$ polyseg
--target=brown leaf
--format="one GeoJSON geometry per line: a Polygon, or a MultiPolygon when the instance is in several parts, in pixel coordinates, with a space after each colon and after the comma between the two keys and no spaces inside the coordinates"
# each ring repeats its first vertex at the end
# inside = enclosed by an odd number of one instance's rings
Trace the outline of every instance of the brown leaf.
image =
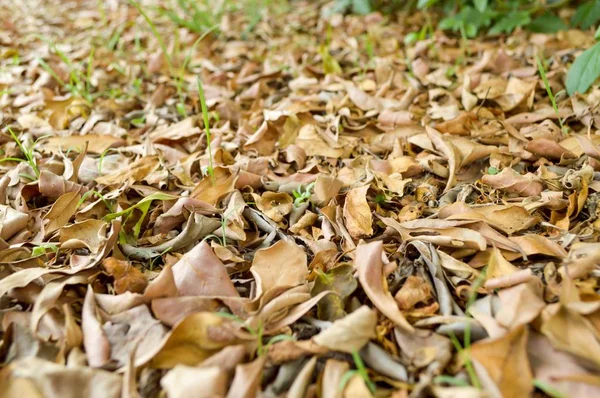
{"type": "Polygon", "coordinates": [[[250,270],[259,284],[260,292],[264,293],[279,287],[292,287],[304,283],[308,274],[306,254],[304,250],[294,243],[285,241],[279,241],[270,247],[265,249],[261,249],[256,252],[250,270]]]}
{"type": "Polygon", "coordinates": [[[265,192],[262,196],[254,195],[256,205],[266,216],[276,222],[280,222],[292,209],[293,203],[293,199],[289,194],[281,192],[265,192]]]}
{"type": "Polygon", "coordinates": [[[239,297],[238,293],[230,279],[225,267],[214,253],[206,241],[202,241],[186,254],[172,267],[174,280],[178,291],[181,296],[202,296],[225,297],[239,297]]]}
{"type": "Polygon", "coordinates": [[[524,197],[533,196],[539,196],[544,188],[543,182],[533,174],[529,173],[522,175],[509,168],[504,168],[499,174],[493,175],[484,175],[482,178],[482,182],[494,188],[504,190],[509,193],[514,193],[524,197]]]}
{"type": "Polygon", "coordinates": [[[335,321],[330,327],[322,331],[312,339],[314,342],[335,351],[339,351],[349,353],[359,350],[372,339],[377,337],[375,330],[377,323],[377,314],[366,306],[362,306],[343,318],[335,321]]]}
{"type": "Polygon", "coordinates": [[[107,273],[115,279],[114,284],[115,290],[117,294],[121,294],[127,291],[135,293],[142,293],[145,289],[148,283],[142,272],[127,261],[123,261],[113,257],[110,257],[103,260],[102,264],[107,273]]]}
{"type": "Polygon", "coordinates": [[[225,396],[227,388],[227,376],[225,372],[216,366],[200,368],[181,365],[177,365],[165,374],[161,380],[161,385],[165,390],[170,398],[182,398],[189,397],[191,393],[193,396],[219,397],[225,396]]]}
{"type": "Polygon", "coordinates": [[[366,185],[361,187],[350,190],[347,194],[343,209],[343,214],[346,227],[351,236],[356,239],[362,236],[370,236],[373,234],[371,210],[366,199],[366,194],[370,186],[366,185]]]}
{"type": "Polygon", "coordinates": [[[82,313],[82,319],[83,341],[87,356],[89,366],[94,367],[101,367],[108,363],[110,359],[110,343],[103,330],[101,325],[102,323],[99,318],[97,306],[93,290],[88,287],[83,306],[82,313]]]}
{"type": "Polygon", "coordinates": [[[151,365],[158,368],[172,368],[178,365],[195,366],[226,346],[236,344],[238,340],[228,328],[229,323],[224,318],[213,313],[203,312],[198,312],[187,317],[177,324],[165,338],[160,346],[154,352],[150,352],[144,356],[152,358],[151,365]]]}
{"type": "Polygon", "coordinates": [[[425,303],[432,298],[431,286],[421,277],[410,275],[394,297],[398,304],[401,310],[406,311],[411,310],[417,304],[422,302],[425,303]]]}
{"type": "Polygon", "coordinates": [[[143,180],[151,173],[157,169],[161,165],[157,156],[148,156],[146,157],[142,157],[130,164],[123,167],[119,170],[113,173],[97,178],[96,181],[99,184],[109,186],[119,186],[125,184],[130,185],[143,180]]]}
{"type": "Polygon", "coordinates": [[[126,142],[116,137],[109,135],[87,134],[84,135],[55,136],[42,141],[45,149],[56,153],[60,151],[65,152],[72,150],[81,151],[87,146],[87,152],[95,154],[101,154],[107,150],[107,149],[120,146],[126,142]]]}
{"type": "Polygon", "coordinates": [[[381,259],[383,252],[383,248],[381,240],[367,244],[360,244],[356,250],[356,266],[360,283],[369,298],[377,308],[380,311],[401,328],[410,332],[414,329],[406,320],[400,311],[396,302],[388,290],[383,273],[383,263],[381,259]]]}
{"type": "Polygon", "coordinates": [[[501,392],[503,396],[518,397],[529,397],[533,389],[533,378],[526,350],[528,331],[526,327],[519,327],[499,338],[490,340],[484,340],[476,343],[471,346],[471,357],[482,365],[501,392]]]}
{"type": "Polygon", "coordinates": [[[1,204],[0,207],[0,237],[5,240],[9,239],[18,232],[25,228],[29,219],[28,215],[15,210],[7,205],[1,204]]]}
{"type": "MultiPolygon", "coordinates": [[[[13,382],[28,380],[42,393],[44,398],[79,398],[84,390],[89,397],[96,397],[117,398],[121,397],[122,378],[118,375],[104,370],[94,369],[82,366],[73,367],[54,363],[37,358],[33,357],[12,362],[6,370],[13,389],[16,387],[13,382]]],[[[19,395],[8,395],[10,397],[34,397],[37,395],[29,395],[31,390],[25,390],[22,384],[18,387],[19,395]]],[[[0,375],[4,378],[4,374],[0,375]]],[[[15,394],[15,390],[11,392],[15,394]]]]}
{"type": "Polygon", "coordinates": [[[213,178],[209,175],[204,177],[191,193],[190,197],[201,200],[213,206],[217,204],[220,198],[230,192],[234,191],[236,178],[228,169],[221,167],[215,167],[213,171],[213,178]]]}
{"type": "Polygon", "coordinates": [[[252,398],[256,397],[260,386],[261,377],[267,357],[265,356],[261,356],[249,363],[237,365],[235,371],[235,375],[227,395],[227,398],[252,398]]]}

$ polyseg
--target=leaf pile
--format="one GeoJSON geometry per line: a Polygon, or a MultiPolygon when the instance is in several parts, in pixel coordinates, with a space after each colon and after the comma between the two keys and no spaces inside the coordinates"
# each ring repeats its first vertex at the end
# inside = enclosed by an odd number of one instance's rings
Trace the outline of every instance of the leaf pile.
{"type": "Polygon", "coordinates": [[[207,21],[202,8],[186,20],[166,2],[65,2],[57,6],[27,0],[18,5],[5,1],[0,44],[0,107],[2,122],[0,176],[0,380],[3,396],[218,397],[396,397],[596,396],[600,395],[600,267],[600,88],[595,84],[585,95],[566,96],[566,70],[577,55],[594,44],[589,31],[571,30],[548,34],[517,31],[505,39],[473,40],[437,33],[408,47],[403,39],[426,21],[424,14],[399,15],[399,22],[374,12],[365,16],[330,14],[331,2],[271,2],[271,8],[230,8],[226,0],[207,21]]]}

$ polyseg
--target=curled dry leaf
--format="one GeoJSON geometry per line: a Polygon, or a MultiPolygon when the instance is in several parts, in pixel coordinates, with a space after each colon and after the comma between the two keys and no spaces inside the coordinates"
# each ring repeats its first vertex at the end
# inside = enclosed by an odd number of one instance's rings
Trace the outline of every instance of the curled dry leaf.
{"type": "Polygon", "coordinates": [[[360,284],[369,298],[378,309],[399,327],[408,331],[412,331],[413,327],[408,323],[400,311],[396,302],[388,290],[384,279],[383,270],[383,263],[381,258],[383,254],[382,242],[373,242],[368,244],[362,244],[357,247],[356,262],[360,284]]]}
{"type": "Polygon", "coordinates": [[[291,196],[287,193],[265,192],[262,196],[254,195],[257,207],[268,217],[275,222],[280,222],[292,210],[293,200],[291,196]]]}
{"type": "Polygon", "coordinates": [[[7,240],[12,237],[18,232],[22,231],[26,226],[29,219],[28,215],[15,210],[7,205],[0,205],[0,237],[5,240],[7,240]]]}
{"type": "Polygon", "coordinates": [[[515,16],[531,16],[532,22],[493,38],[469,37],[470,52],[456,35],[437,33],[411,43],[425,21],[436,29],[449,0],[428,2],[427,11],[408,1],[401,19],[391,18],[384,1],[276,1],[268,10],[263,1],[245,0],[224,8],[204,7],[211,2],[147,1],[70,2],[65,8],[41,1],[1,2],[8,11],[0,35],[0,281],[2,396],[65,397],[218,396],[222,397],[289,396],[358,397],[552,395],[552,386],[566,396],[597,396],[600,317],[599,279],[600,247],[600,90],[593,84],[587,93],[564,96],[564,73],[579,52],[594,44],[590,34],[572,24],[593,2],[554,1],[544,16],[523,7],[505,16],[501,2],[461,2],[452,9],[459,18],[469,9],[490,16],[489,32],[515,16]],[[534,33],[530,28],[548,18],[562,19],[570,28],[556,33],[534,33]],[[218,31],[203,32],[206,13],[218,31]],[[469,356],[482,389],[474,386],[469,356]],[[452,345],[452,334],[461,342],[462,350],[452,345]]]}
{"type": "Polygon", "coordinates": [[[371,210],[367,201],[366,196],[369,186],[366,185],[362,187],[352,189],[347,193],[343,209],[343,214],[346,228],[352,237],[356,239],[362,236],[370,236],[373,234],[371,210]]]}
{"type": "Polygon", "coordinates": [[[102,264],[107,273],[115,279],[114,284],[115,290],[117,294],[121,294],[127,291],[135,293],[142,293],[145,289],[148,283],[142,272],[127,261],[119,260],[113,257],[110,257],[103,260],[102,264]]]}
{"type": "Polygon", "coordinates": [[[522,175],[510,168],[506,168],[496,175],[485,175],[481,178],[483,183],[493,188],[504,190],[509,193],[514,193],[524,197],[535,196],[539,196],[544,188],[544,183],[532,173],[527,173],[522,175]]]}
{"type": "Polygon", "coordinates": [[[377,324],[377,314],[366,306],[361,307],[343,318],[336,321],[328,328],[323,331],[313,338],[314,342],[335,351],[351,353],[359,350],[372,339],[376,338],[375,328],[377,324]]]}

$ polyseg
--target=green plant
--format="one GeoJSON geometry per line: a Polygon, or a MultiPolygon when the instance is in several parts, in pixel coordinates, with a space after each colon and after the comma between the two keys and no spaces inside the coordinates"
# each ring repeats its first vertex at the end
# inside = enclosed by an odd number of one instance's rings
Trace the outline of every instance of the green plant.
{"type": "Polygon", "coordinates": [[[372,6],[369,0],[337,0],[334,5],[332,12],[335,13],[343,13],[349,11],[356,14],[365,15],[372,11],[372,6]]]}
{"type": "Polygon", "coordinates": [[[160,48],[165,58],[170,75],[174,80],[180,101],[176,106],[177,111],[185,117],[185,102],[181,83],[178,74],[176,74],[172,58],[168,51],[165,41],[152,20],[140,4],[134,0],[128,0],[130,4],[134,6],[143,17],[149,26],[153,35],[158,42],[160,48]]]}
{"type": "Polygon", "coordinates": [[[265,355],[267,353],[270,346],[280,341],[295,340],[293,336],[282,334],[274,336],[268,340],[267,344],[264,344],[264,325],[261,320],[256,328],[250,326],[246,324],[244,320],[238,316],[227,312],[220,311],[216,313],[217,315],[227,319],[232,320],[240,324],[244,328],[256,339],[257,343],[257,351],[256,351],[259,356],[265,355]]]}
{"type": "Polygon", "coordinates": [[[92,90],[91,78],[93,70],[93,63],[96,50],[92,47],[87,59],[87,67],[84,72],[80,66],[76,66],[60,48],[53,42],[39,35],[33,35],[46,43],[50,48],[61,60],[67,67],[69,74],[69,82],[63,81],[50,66],[47,62],[40,58],[37,59],[40,66],[56,80],[60,86],[71,92],[75,96],[84,99],[89,103],[93,102],[94,97],[91,92],[92,90]]]}
{"type": "Polygon", "coordinates": [[[178,0],[176,3],[178,7],[173,9],[164,7],[160,7],[158,10],[161,14],[167,16],[175,24],[196,33],[203,33],[208,29],[213,29],[212,27],[219,25],[222,17],[227,10],[227,2],[220,2],[219,7],[210,6],[210,3],[206,1],[178,0]]]}
{"type": "Polygon", "coordinates": [[[552,398],[566,398],[566,396],[558,390],[552,386],[538,379],[534,379],[533,384],[535,387],[542,391],[547,395],[552,398]]]}
{"type": "MultiPolygon", "coordinates": [[[[568,70],[566,82],[566,88],[569,95],[573,95],[577,92],[584,94],[600,75],[600,40],[598,42],[578,56],[575,61],[568,70]]],[[[596,34],[596,38],[598,41],[598,31],[596,34]]]]}
{"type": "Polygon", "coordinates": [[[137,239],[139,235],[143,221],[149,209],[151,202],[155,200],[174,200],[178,197],[167,194],[159,193],[154,193],[144,198],[139,201],[139,202],[124,210],[118,212],[114,212],[106,215],[103,219],[104,221],[109,222],[121,216],[125,216],[125,221],[129,218],[135,209],[139,209],[142,213],[133,228],[134,236],[137,239]]]}
{"type": "Polygon", "coordinates": [[[58,251],[58,246],[48,243],[42,243],[33,248],[32,252],[31,253],[31,257],[37,257],[46,253],[48,249],[52,251],[52,252],[57,253],[58,251]]]}
{"type": "MultiPolygon", "coordinates": [[[[440,21],[438,28],[448,30],[463,34],[471,38],[484,31],[490,35],[495,35],[512,32],[516,28],[523,27],[536,32],[551,33],[568,28],[567,24],[553,12],[559,8],[569,4],[570,0],[551,0],[547,1],[527,0],[416,0],[409,1],[395,0],[338,0],[334,3],[333,12],[352,12],[358,14],[366,14],[374,10],[392,13],[403,7],[405,11],[423,10],[427,19],[430,14],[438,14],[449,15],[440,21]]],[[[593,0],[585,3],[580,6],[571,21],[571,25],[586,29],[595,23],[596,18],[600,19],[600,7],[598,0],[593,0]]],[[[420,31],[408,34],[404,40],[408,44],[423,39],[429,29],[424,26],[420,31]]]]}
{"type": "Polygon", "coordinates": [[[7,157],[0,159],[0,162],[9,161],[24,162],[28,163],[35,173],[35,177],[27,174],[22,174],[22,176],[26,177],[34,181],[38,179],[40,175],[40,173],[34,153],[34,148],[37,143],[44,138],[48,137],[46,136],[40,137],[32,144],[30,148],[25,147],[18,137],[11,128],[7,128],[11,136],[16,143],[18,147],[25,157],[25,159],[11,157],[7,157]]]}
{"type": "Polygon", "coordinates": [[[109,211],[110,213],[114,213],[113,207],[112,206],[106,197],[104,196],[99,192],[95,190],[91,190],[83,194],[77,205],[77,207],[79,207],[86,201],[88,197],[93,195],[101,199],[109,211]]]}
{"type": "Polygon", "coordinates": [[[536,54],[536,61],[538,69],[549,98],[551,102],[553,109],[558,119],[560,125],[561,131],[566,132],[566,129],[561,118],[559,113],[559,109],[554,95],[546,75],[546,71],[542,62],[536,54]]]}
{"type": "Polygon", "coordinates": [[[592,0],[583,3],[578,7],[572,17],[570,22],[572,26],[576,27],[580,27],[582,29],[588,29],[595,25],[600,19],[600,1],[596,0],[592,0]]]}
{"type": "Polygon", "coordinates": [[[463,380],[456,377],[445,375],[439,375],[441,376],[436,376],[433,380],[434,384],[449,384],[455,386],[469,386],[469,384],[463,380]]]}
{"type": "Polygon", "coordinates": [[[293,191],[292,193],[294,197],[294,206],[298,206],[305,202],[309,200],[311,196],[311,191],[315,184],[314,182],[307,185],[304,191],[302,190],[302,186],[298,186],[298,191],[294,190],[293,191]]]}
{"type": "MultiPolygon", "coordinates": [[[[476,374],[470,357],[471,337],[471,325],[468,321],[465,326],[463,344],[465,345],[462,345],[454,333],[450,331],[449,336],[455,348],[465,364],[465,368],[473,386],[477,388],[481,388],[481,384],[476,374]]],[[[470,316],[469,310],[474,303],[477,297],[477,290],[481,287],[484,282],[487,268],[484,268],[472,284],[466,306],[465,311],[466,315],[470,316]]]]}
{"type": "Polygon", "coordinates": [[[352,356],[356,366],[356,370],[348,370],[342,377],[340,381],[339,390],[343,390],[351,378],[355,375],[359,375],[364,381],[369,390],[374,394],[376,391],[376,386],[370,378],[368,372],[360,355],[357,351],[353,351],[352,356]]]}
{"type": "Polygon", "coordinates": [[[211,136],[209,122],[209,115],[207,107],[203,88],[202,83],[199,76],[197,78],[197,86],[201,107],[203,118],[204,126],[206,131],[207,143],[207,149],[209,156],[209,162],[208,173],[214,184],[214,177],[213,158],[211,144],[211,136]]]}

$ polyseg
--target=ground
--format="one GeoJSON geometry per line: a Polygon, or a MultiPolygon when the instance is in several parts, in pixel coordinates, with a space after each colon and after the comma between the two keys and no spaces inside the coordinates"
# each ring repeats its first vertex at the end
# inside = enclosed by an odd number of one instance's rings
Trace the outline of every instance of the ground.
{"type": "Polygon", "coordinates": [[[10,397],[274,397],[445,397],[600,396],[599,193],[600,189],[600,89],[594,84],[586,94],[565,94],[566,70],[578,54],[593,44],[593,32],[573,29],[547,35],[518,29],[510,35],[472,38],[438,30],[414,39],[431,17],[423,13],[357,16],[331,13],[331,3],[307,1],[216,1],[207,9],[181,11],[173,1],[0,1],[0,177],[0,358],[0,395],[10,397]]]}

